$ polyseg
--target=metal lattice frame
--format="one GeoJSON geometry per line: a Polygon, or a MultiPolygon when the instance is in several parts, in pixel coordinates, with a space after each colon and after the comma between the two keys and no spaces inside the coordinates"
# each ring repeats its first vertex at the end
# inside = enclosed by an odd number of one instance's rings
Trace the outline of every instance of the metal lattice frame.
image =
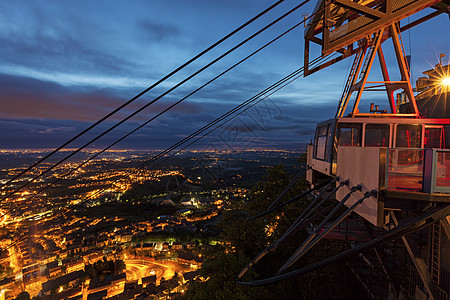
{"type": "Polygon", "coordinates": [[[304,54],[305,76],[318,71],[346,58],[362,50],[361,41],[382,29],[390,26],[411,15],[423,10],[428,7],[432,7],[436,11],[424,16],[409,24],[399,29],[400,32],[409,29],[442,13],[450,13],[449,9],[450,1],[446,0],[441,1],[437,0],[361,0],[357,1],[343,0],[319,0],[313,12],[314,17],[311,18],[305,30],[305,49],[304,54]],[[308,68],[310,60],[310,43],[321,45],[321,56],[323,57],[336,51],[341,56],[325,62],[311,69],[308,68]]]}

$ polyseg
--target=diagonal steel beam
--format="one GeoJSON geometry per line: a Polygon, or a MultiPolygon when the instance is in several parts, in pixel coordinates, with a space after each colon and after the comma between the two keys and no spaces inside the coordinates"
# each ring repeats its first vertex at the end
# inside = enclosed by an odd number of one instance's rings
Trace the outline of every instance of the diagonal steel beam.
{"type": "Polygon", "coordinates": [[[386,16],[386,14],[368,7],[349,0],[336,0],[335,3],[339,4],[344,7],[348,8],[359,13],[375,19],[380,19],[386,16]]]}
{"type": "Polygon", "coordinates": [[[261,286],[275,283],[316,270],[341,260],[349,258],[353,255],[374,247],[397,238],[419,230],[431,224],[444,218],[450,214],[450,205],[440,207],[432,210],[417,217],[411,219],[388,232],[364,244],[328,258],[309,266],[269,278],[247,282],[237,282],[237,284],[244,286],[261,286]]]}
{"type": "MultiPolygon", "coordinates": [[[[405,235],[404,234],[401,238],[414,265],[428,294],[431,300],[435,300],[431,289],[431,277],[429,273],[423,260],[415,255],[405,235]]],[[[393,211],[389,212],[389,214],[397,228],[399,224],[397,219],[393,211]]]]}

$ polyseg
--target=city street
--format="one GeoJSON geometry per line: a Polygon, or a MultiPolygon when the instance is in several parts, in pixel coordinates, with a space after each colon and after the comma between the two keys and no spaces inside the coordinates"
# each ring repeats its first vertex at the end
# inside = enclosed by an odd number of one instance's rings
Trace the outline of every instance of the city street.
{"type": "Polygon", "coordinates": [[[138,280],[138,283],[141,283],[141,279],[148,276],[155,275],[157,276],[157,284],[163,276],[166,280],[173,277],[176,271],[179,275],[180,274],[191,270],[189,268],[172,261],[159,262],[151,261],[144,259],[129,259],[124,261],[126,265],[126,269],[127,281],[134,280],[138,280]]]}

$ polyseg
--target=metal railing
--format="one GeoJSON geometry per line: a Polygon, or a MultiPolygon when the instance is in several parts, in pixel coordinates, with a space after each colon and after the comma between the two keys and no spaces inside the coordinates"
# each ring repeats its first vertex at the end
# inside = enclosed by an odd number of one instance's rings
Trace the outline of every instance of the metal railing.
{"type": "Polygon", "coordinates": [[[387,157],[386,161],[387,165],[386,170],[386,189],[394,189],[416,191],[423,191],[424,159],[424,149],[410,148],[390,148],[387,152],[387,157]]]}
{"type": "Polygon", "coordinates": [[[450,193],[450,150],[438,149],[427,149],[427,153],[432,151],[432,158],[431,165],[432,163],[431,176],[431,190],[428,192],[435,193],[450,193]]]}
{"type": "Polygon", "coordinates": [[[429,193],[450,193],[450,149],[430,149],[408,148],[388,148],[386,155],[386,189],[390,189],[414,191],[429,193]]]}

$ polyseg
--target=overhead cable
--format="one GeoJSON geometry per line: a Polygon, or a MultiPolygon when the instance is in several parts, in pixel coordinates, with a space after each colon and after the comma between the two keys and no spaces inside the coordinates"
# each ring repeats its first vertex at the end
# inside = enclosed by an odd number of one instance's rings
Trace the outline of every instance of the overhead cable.
{"type": "MultiPolygon", "coordinates": [[[[237,106],[221,116],[214,121],[209,123],[186,138],[182,140],[166,150],[171,149],[170,151],[197,136],[199,133],[211,128],[213,125],[217,125],[209,131],[181,149],[177,153],[196,142],[208,134],[209,134],[218,128],[237,117],[241,114],[259,103],[274,93],[285,87],[300,77],[302,77],[303,67],[296,70],[249,99],[243,103],[237,106]],[[238,112],[238,113],[226,121],[226,117],[230,116],[233,112],[238,112]],[[218,121],[225,120],[222,124],[217,124],[218,121]],[[245,107],[245,110],[238,111],[245,107]],[[248,105],[253,102],[255,102],[249,106],[248,105]]],[[[51,220],[62,217],[66,215],[78,207],[80,207],[89,201],[94,199],[102,193],[102,190],[98,190],[79,203],[67,208],[64,212],[58,214],[49,220],[46,220],[45,223],[49,223],[51,220]]],[[[135,169],[136,171],[140,168],[142,168],[153,162],[158,158],[165,155],[164,151],[157,155],[155,156],[135,169]]],[[[320,63],[320,58],[313,60],[310,64],[320,63]]],[[[2,217],[10,211],[10,210],[2,214],[2,217]]],[[[19,240],[25,239],[27,237],[25,236],[19,240]]],[[[37,196],[35,194],[31,197],[37,196]]],[[[32,199],[30,198],[26,200],[32,199]]]]}
{"type": "Polygon", "coordinates": [[[216,42],[189,60],[169,73],[153,84],[105,116],[66,142],[25,169],[2,185],[1,188],[5,187],[44,161],[49,158],[74,141],[101,123],[127,106],[139,98],[189,65],[234,35],[279,5],[286,0],[280,0],[275,3],[264,10],[216,42]]]}
{"type": "MultiPolygon", "coordinates": [[[[48,185],[39,191],[38,194],[42,192],[48,188],[48,187],[53,185],[61,179],[69,175],[106,151],[151,122],[171,109],[202,89],[250,58],[264,49],[299,26],[304,23],[308,19],[305,19],[290,28],[250,54],[233,65],[198,88],[181,99],[174,103],[133,130],[111,144],[105,148],[95,154],[82,163],[77,166],[73,168],[67,173],[58,178],[48,185]]],[[[2,201],[20,190],[30,184],[44,174],[54,168],[77,152],[81,151],[87,144],[80,148],[70,155],[64,159],[52,166],[29,182],[28,182],[7,195],[2,199],[0,201],[2,201]]],[[[302,5],[306,4],[309,0],[302,2],[301,6],[302,5]]],[[[107,133],[101,134],[103,135],[107,133]]]]}
{"type": "Polygon", "coordinates": [[[215,63],[220,60],[246,43],[257,36],[283,19],[310,1],[311,0],[306,0],[304,1],[287,12],[244,40],[209,63],[190,75],[180,82],[137,110],[126,117],[85,144],[77,149],[42,172],[31,180],[17,188],[3,197],[0,202],[13,195],[22,189],[38,179],[77,153],[122,124],[129,119],[160,99],[191,79],[215,63]]]}

